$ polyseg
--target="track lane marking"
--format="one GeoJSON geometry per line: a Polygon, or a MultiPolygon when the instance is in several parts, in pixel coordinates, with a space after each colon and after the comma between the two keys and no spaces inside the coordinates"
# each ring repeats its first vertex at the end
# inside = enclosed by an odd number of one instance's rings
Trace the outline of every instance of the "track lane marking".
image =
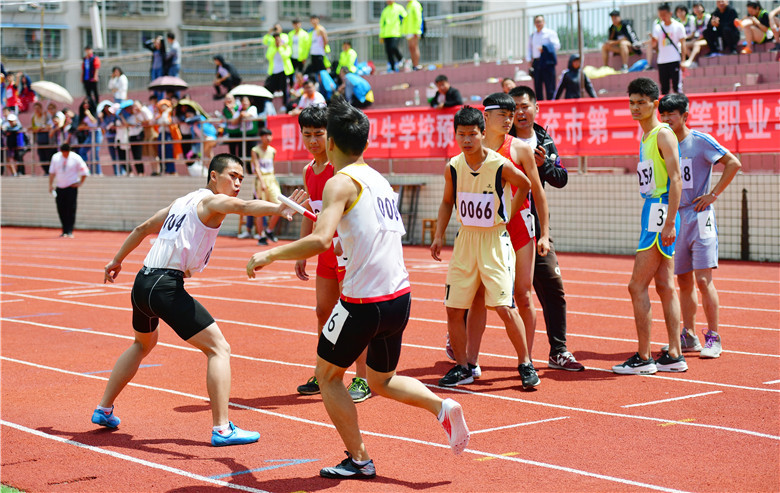
{"type": "Polygon", "coordinates": [[[665,399],[634,404],[624,405],[620,407],[624,408],[628,408],[645,406],[676,401],[699,397],[709,395],[718,394],[724,391],[712,391],[710,392],[701,393],[678,397],[665,399]]]}
{"type": "Polygon", "coordinates": [[[47,439],[74,446],[94,452],[106,455],[118,459],[138,464],[155,469],[164,471],[192,479],[219,486],[256,493],[270,493],[265,490],[259,489],[219,480],[162,464],[135,457],[125,454],[97,447],[43,432],[15,423],[0,419],[0,425],[6,426],[38,437],[47,439]]]}
{"type": "Polygon", "coordinates": [[[562,416],[564,417],[559,417],[540,420],[530,422],[526,422],[503,426],[480,430],[474,431],[470,431],[471,435],[507,429],[544,423],[562,420],[570,418],[567,416],[562,416]]]}

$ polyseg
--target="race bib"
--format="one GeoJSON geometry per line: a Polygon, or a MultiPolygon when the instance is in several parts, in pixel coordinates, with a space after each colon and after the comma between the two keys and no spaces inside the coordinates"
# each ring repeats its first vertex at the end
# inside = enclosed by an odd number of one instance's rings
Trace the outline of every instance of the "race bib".
{"type": "Polygon", "coordinates": [[[340,301],[335,306],[327,322],[323,327],[322,332],[323,336],[334,345],[336,344],[342,330],[345,322],[349,316],[349,312],[344,307],[340,301]]]}
{"type": "Polygon", "coordinates": [[[171,213],[165,220],[158,236],[159,238],[170,239],[175,239],[178,235],[179,231],[183,224],[187,215],[185,211],[180,214],[171,213]]]}
{"type": "Polygon", "coordinates": [[[401,215],[398,209],[398,194],[390,190],[385,194],[377,194],[374,205],[376,214],[381,230],[397,232],[402,235],[406,234],[401,215]]]}
{"type": "Polygon", "coordinates": [[[486,194],[481,193],[459,192],[457,196],[457,204],[459,216],[462,224],[466,226],[487,227],[492,227],[494,224],[494,194],[490,193],[486,194]]]}
{"type": "Polygon", "coordinates": [[[322,211],[322,200],[315,200],[309,199],[309,204],[314,214],[317,215],[322,211]]]}
{"type": "Polygon", "coordinates": [[[641,194],[648,194],[655,190],[656,186],[653,171],[653,160],[646,160],[638,163],[637,168],[637,173],[639,181],[639,189],[641,194]]]}
{"type": "Polygon", "coordinates": [[[658,203],[653,203],[650,207],[648,222],[648,231],[658,233],[662,231],[666,218],[668,208],[668,204],[658,203]]]}
{"type": "Polygon", "coordinates": [[[717,232],[715,224],[714,214],[714,210],[710,208],[710,210],[697,213],[697,217],[699,233],[701,239],[713,238],[717,236],[717,232]]]}
{"type": "Polygon", "coordinates": [[[535,238],[535,224],[534,217],[530,209],[527,208],[520,211],[521,216],[525,224],[528,234],[530,238],[535,238]]]}
{"type": "Polygon", "coordinates": [[[680,161],[681,167],[682,189],[691,189],[694,187],[693,178],[693,174],[692,159],[688,158],[682,158],[680,161]]]}

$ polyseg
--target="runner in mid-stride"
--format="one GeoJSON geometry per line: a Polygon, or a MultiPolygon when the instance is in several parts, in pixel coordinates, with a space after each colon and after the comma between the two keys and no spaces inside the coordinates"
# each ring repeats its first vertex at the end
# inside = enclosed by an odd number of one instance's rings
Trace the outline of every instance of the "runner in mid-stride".
{"type": "MultiPolygon", "coordinates": [[[[293,210],[281,205],[259,200],[245,201],[237,198],[244,175],[242,160],[230,154],[218,154],[210,163],[207,186],[175,200],[171,205],[159,211],[133,230],[112,260],[105,267],[104,282],[114,282],[122,268],[122,262],[149,234],[159,234],[135,280],[131,293],[135,341],[119,358],[114,367],[99,405],[93,412],[92,423],[111,428],[117,428],[121,421],[113,412],[115,399],[135,375],[141,362],[157,344],[158,336],[157,327],[161,318],[184,340],[205,353],[208,359],[207,386],[212,411],[213,427],[211,442],[214,446],[236,445],[256,442],[261,434],[240,429],[228,420],[228,405],[231,381],[230,362],[230,348],[214,319],[202,305],[184,290],[184,278],[203,270],[208,263],[220,228],[227,214],[260,216],[274,214],[291,219],[293,210]]],[[[296,190],[290,198],[303,203],[307,197],[305,192],[296,190]]]]}
{"type": "Polygon", "coordinates": [[[403,332],[408,322],[411,299],[409,277],[404,264],[401,239],[405,231],[397,206],[397,195],[381,175],[364,162],[363,153],[368,145],[369,121],[365,114],[340,99],[332,102],[327,111],[327,154],[337,173],[324,186],[322,209],[312,233],[298,241],[254,254],[246,266],[249,277],[254,277],[255,271],[278,260],[294,260],[312,257],[328,250],[337,229],[346,259],[346,270],[341,296],[319,338],[316,374],[325,407],[347,449],[347,458],[337,465],[320,470],[322,477],[341,479],[367,479],[376,477],[376,470],[363,442],[358,424],[356,407],[342,380],[346,370],[367,347],[368,382],[372,393],[427,410],[437,416],[449,438],[451,449],[459,455],[469,443],[469,433],[460,404],[451,399],[442,400],[416,379],[395,374],[400,355],[403,332]]]}

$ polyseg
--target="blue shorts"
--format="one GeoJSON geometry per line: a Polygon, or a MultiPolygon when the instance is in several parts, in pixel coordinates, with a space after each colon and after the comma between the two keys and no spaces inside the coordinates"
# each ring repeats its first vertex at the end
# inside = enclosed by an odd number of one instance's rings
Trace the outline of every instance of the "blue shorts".
{"type": "MultiPolygon", "coordinates": [[[[644,251],[656,246],[663,256],[669,258],[673,258],[675,251],[675,245],[676,241],[669,246],[663,246],[662,244],[660,231],[665,220],[665,211],[663,216],[660,215],[659,206],[668,205],[668,197],[655,198],[645,199],[642,212],[641,221],[641,232],[637,251],[644,251]],[[656,231],[649,231],[651,225],[656,231]]],[[[675,229],[678,236],[680,229],[679,212],[675,222],[675,229]]]]}
{"type": "Polygon", "coordinates": [[[678,247],[675,253],[675,264],[674,271],[675,275],[681,275],[692,271],[718,267],[718,242],[717,227],[712,207],[702,212],[696,212],[693,207],[680,208],[680,231],[676,243],[678,247]]]}

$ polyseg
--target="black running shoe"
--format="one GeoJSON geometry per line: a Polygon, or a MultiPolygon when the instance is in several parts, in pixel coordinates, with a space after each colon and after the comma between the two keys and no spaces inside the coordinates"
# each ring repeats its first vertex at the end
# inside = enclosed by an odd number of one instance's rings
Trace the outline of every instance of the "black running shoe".
{"type": "Polygon", "coordinates": [[[320,388],[317,381],[316,377],[312,376],[306,383],[297,387],[297,392],[303,395],[315,395],[320,393],[320,388]]]}
{"type": "Polygon", "coordinates": [[[319,475],[326,478],[341,479],[370,479],[375,478],[376,472],[373,460],[362,466],[355,464],[350,453],[345,451],[347,458],[337,465],[333,467],[322,468],[319,475]]]}
{"type": "Polygon", "coordinates": [[[273,232],[266,229],[265,231],[265,235],[269,240],[273,242],[277,242],[278,240],[273,232]]]}
{"type": "Polygon", "coordinates": [[[439,381],[440,386],[452,387],[460,385],[473,383],[474,380],[472,372],[469,368],[465,368],[461,366],[456,365],[443,377],[439,381]]]}
{"type": "Polygon", "coordinates": [[[518,371],[521,377],[523,389],[527,390],[535,387],[540,384],[540,380],[534,368],[532,363],[526,363],[518,366],[518,371]]]}

